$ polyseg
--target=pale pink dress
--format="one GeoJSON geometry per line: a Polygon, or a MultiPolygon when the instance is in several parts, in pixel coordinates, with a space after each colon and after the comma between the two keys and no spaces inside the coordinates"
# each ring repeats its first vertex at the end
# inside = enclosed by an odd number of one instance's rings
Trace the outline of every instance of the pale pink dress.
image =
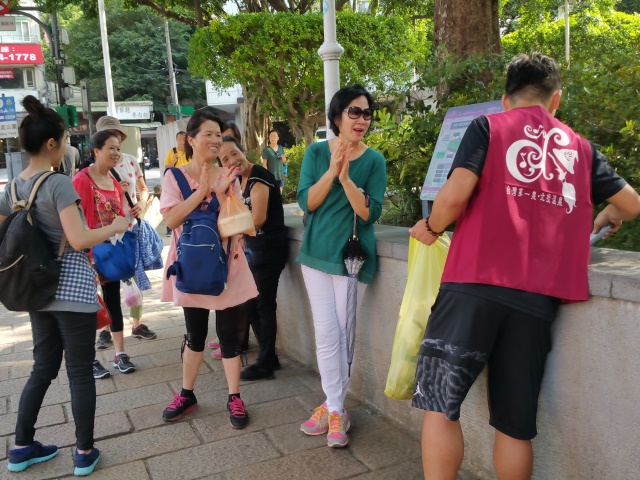
{"type": "MultiPolygon", "coordinates": [[[[232,236],[231,251],[229,258],[229,270],[226,289],[218,296],[191,294],[180,292],[175,285],[175,276],[166,279],[166,269],[176,261],[176,243],[182,231],[181,226],[173,230],[172,239],[165,266],[163,279],[161,301],[166,302],[173,302],[175,306],[201,308],[211,310],[223,310],[241,304],[258,295],[257,288],[242,248],[239,243],[241,235],[232,236]]],[[[183,201],[182,195],[172,172],[168,172],[163,176],[160,209],[162,214],[183,201]]],[[[180,168],[192,189],[198,189],[198,183],[189,176],[182,165],[180,168]]],[[[241,199],[241,192],[239,182],[235,181],[234,195],[241,199]]],[[[207,195],[206,201],[211,200],[211,196],[207,195]]],[[[223,243],[226,249],[226,239],[223,243]]]]}

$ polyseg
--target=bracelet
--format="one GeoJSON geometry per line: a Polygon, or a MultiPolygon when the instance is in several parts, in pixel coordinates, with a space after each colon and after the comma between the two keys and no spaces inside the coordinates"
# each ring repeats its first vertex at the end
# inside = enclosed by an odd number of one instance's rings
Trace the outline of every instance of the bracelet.
{"type": "Polygon", "coordinates": [[[429,224],[429,220],[430,216],[427,216],[425,219],[426,228],[429,233],[433,236],[436,237],[440,237],[443,235],[444,231],[444,230],[440,232],[433,231],[429,224]]]}

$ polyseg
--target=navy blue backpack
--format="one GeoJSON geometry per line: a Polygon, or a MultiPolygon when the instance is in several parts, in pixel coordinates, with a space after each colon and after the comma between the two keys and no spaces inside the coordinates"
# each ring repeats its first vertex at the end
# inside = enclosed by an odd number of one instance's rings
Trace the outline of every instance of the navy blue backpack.
{"type": "MultiPolygon", "coordinates": [[[[218,296],[225,290],[228,272],[227,255],[223,250],[217,224],[218,218],[218,201],[215,195],[209,203],[203,202],[198,208],[188,215],[183,224],[181,234],[177,242],[177,259],[167,270],[167,279],[172,275],[176,275],[176,288],[181,292],[186,293],[218,296]]],[[[185,200],[192,194],[191,187],[181,170],[177,168],[170,168],[185,200]]]]}

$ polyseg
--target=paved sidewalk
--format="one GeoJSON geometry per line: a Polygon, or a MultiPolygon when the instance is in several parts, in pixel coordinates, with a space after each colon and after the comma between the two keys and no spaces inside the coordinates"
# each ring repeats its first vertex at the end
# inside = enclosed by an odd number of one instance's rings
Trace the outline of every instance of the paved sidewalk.
{"type": "MultiPolygon", "coordinates": [[[[91,479],[142,480],[210,479],[215,480],[248,479],[304,479],[417,480],[422,478],[419,442],[384,418],[369,411],[353,399],[347,404],[353,424],[350,447],[341,450],[327,448],[325,436],[309,437],[299,431],[299,424],[310,416],[314,407],[323,401],[319,376],[298,364],[281,356],[282,367],[276,379],[243,383],[241,392],[250,416],[250,425],[242,431],[229,428],[226,407],[227,393],[221,361],[212,359],[208,347],[196,388],[200,408],[181,422],[170,424],[162,423],[161,414],[181,385],[180,345],[185,331],[182,309],[159,302],[160,270],[148,273],[154,288],[145,295],[143,322],[158,333],[158,339],[145,341],[130,337],[130,324],[125,320],[125,346],[137,368],[137,372],[127,375],[113,372],[109,379],[97,380],[96,445],[102,452],[102,458],[91,479]]],[[[72,449],[75,440],[67,376],[64,367],[49,389],[39,417],[36,439],[44,443],[57,444],[62,451],[53,459],[16,474],[9,473],[6,466],[8,449],[12,446],[19,395],[31,369],[32,348],[30,327],[27,314],[8,312],[0,306],[0,479],[32,479],[69,478],[73,470],[72,449]]],[[[114,351],[110,349],[98,352],[98,358],[109,368],[114,351]]],[[[215,336],[214,324],[211,320],[209,337],[215,336]]]]}

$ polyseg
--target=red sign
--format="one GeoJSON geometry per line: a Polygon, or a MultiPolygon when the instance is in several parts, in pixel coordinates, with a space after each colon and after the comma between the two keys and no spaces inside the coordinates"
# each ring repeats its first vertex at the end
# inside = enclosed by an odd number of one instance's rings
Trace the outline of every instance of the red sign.
{"type": "Polygon", "coordinates": [[[13,69],[0,69],[0,79],[13,79],[14,77],[14,73],[13,69]]]}
{"type": "Polygon", "coordinates": [[[9,8],[8,3],[9,3],[8,0],[7,1],[6,3],[1,1],[0,2],[0,15],[4,15],[9,13],[11,12],[11,8],[9,8]]]}
{"type": "Polygon", "coordinates": [[[13,65],[18,64],[25,65],[44,64],[42,46],[39,44],[0,44],[0,65],[13,65]]]}

